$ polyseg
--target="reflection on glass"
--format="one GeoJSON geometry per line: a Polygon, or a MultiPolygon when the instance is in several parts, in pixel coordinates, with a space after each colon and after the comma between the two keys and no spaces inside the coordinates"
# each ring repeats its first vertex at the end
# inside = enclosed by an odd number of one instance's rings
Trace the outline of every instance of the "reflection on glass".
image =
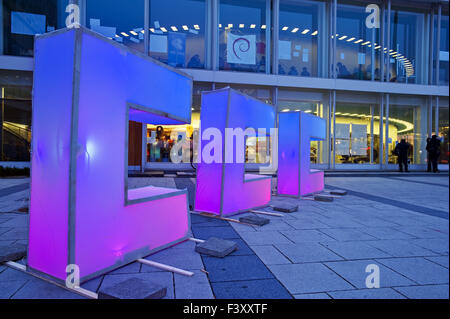
{"type": "Polygon", "coordinates": [[[439,85],[449,85],[449,35],[450,37],[449,30],[449,16],[442,16],[441,23],[440,37],[439,68],[439,85]]]}
{"type": "Polygon", "coordinates": [[[439,110],[439,130],[438,135],[441,141],[441,145],[439,161],[440,164],[449,164],[449,110],[448,106],[447,108],[440,107],[439,110]]]}
{"type": "Polygon", "coordinates": [[[0,34],[0,43],[4,43],[0,48],[0,54],[8,55],[29,56],[33,56],[34,40],[34,35],[41,34],[65,27],[65,22],[67,15],[65,10],[69,0],[51,0],[29,1],[4,0],[0,2],[0,17],[3,17],[3,22],[2,34],[0,34]]]}
{"type": "Polygon", "coordinates": [[[379,127],[380,123],[378,113],[378,106],[374,105],[361,105],[345,103],[336,103],[336,111],[335,116],[336,120],[335,137],[335,163],[340,164],[358,164],[371,163],[369,164],[379,163],[379,147],[380,143],[379,136],[379,127]],[[374,120],[372,124],[372,116],[374,120]]]}
{"type": "Polygon", "coordinates": [[[425,120],[421,118],[421,112],[420,107],[413,106],[397,105],[391,104],[389,108],[389,118],[388,149],[388,162],[398,164],[398,159],[394,152],[395,146],[404,138],[411,146],[408,158],[410,164],[421,164],[423,157],[425,154],[423,150],[425,141],[423,140],[424,136],[422,132],[423,125],[419,124],[425,120]]]}
{"type": "Polygon", "coordinates": [[[31,125],[31,100],[24,100],[12,98],[8,98],[7,89],[1,87],[2,95],[0,101],[1,112],[0,116],[1,134],[1,144],[0,160],[5,161],[30,161],[31,125]]]}
{"type": "Polygon", "coordinates": [[[87,0],[86,9],[86,25],[92,30],[118,42],[143,52],[144,50],[144,0],[129,0],[125,1],[119,0],[87,0]]]}
{"type": "Polygon", "coordinates": [[[391,15],[390,37],[389,68],[389,81],[393,82],[412,83],[421,83],[420,75],[418,72],[420,68],[417,64],[421,60],[420,51],[424,41],[420,41],[424,33],[424,15],[419,13],[405,12],[397,10],[392,10],[391,15]]]}
{"type": "MultiPolygon", "coordinates": [[[[325,117],[323,104],[315,102],[290,101],[286,100],[279,100],[278,103],[278,112],[303,112],[324,118],[325,117]]],[[[326,154],[325,143],[322,141],[311,141],[310,154],[310,162],[313,164],[322,164],[326,162],[326,154]]]]}
{"type": "Polygon", "coordinates": [[[192,115],[191,124],[179,125],[167,125],[161,126],[151,125],[147,125],[147,162],[163,162],[167,163],[171,162],[170,152],[176,143],[182,143],[182,146],[179,150],[179,156],[181,156],[182,162],[187,163],[192,162],[192,160],[196,158],[196,149],[194,146],[195,135],[198,134],[200,116],[198,112],[193,112],[192,115]]]}
{"type": "Polygon", "coordinates": [[[266,67],[265,63],[266,55],[266,32],[267,28],[266,21],[266,0],[245,0],[241,1],[229,0],[220,0],[219,35],[219,70],[226,70],[256,72],[266,72],[266,67]]]}
{"type": "Polygon", "coordinates": [[[358,6],[338,4],[337,13],[336,55],[336,62],[335,71],[338,78],[365,80],[380,80],[380,72],[379,57],[382,49],[380,43],[380,35],[379,28],[367,28],[366,23],[366,19],[368,15],[365,10],[365,6],[358,6]]]}
{"type": "Polygon", "coordinates": [[[319,22],[319,15],[324,9],[323,3],[308,1],[300,1],[284,0],[280,2],[280,22],[278,59],[279,57],[278,74],[282,75],[305,76],[318,76],[318,44],[319,32],[318,24],[319,22]]]}
{"type": "Polygon", "coordinates": [[[159,0],[152,0],[150,3],[150,31],[149,52],[150,56],[174,67],[201,68],[205,68],[205,41],[206,19],[206,0],[177,0],[173,1],[159,0]]]}

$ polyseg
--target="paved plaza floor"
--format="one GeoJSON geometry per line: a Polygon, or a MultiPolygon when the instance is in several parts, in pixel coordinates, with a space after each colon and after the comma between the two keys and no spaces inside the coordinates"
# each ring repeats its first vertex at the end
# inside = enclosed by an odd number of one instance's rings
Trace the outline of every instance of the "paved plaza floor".
{"type": "MultiPolygon", "coordinates": [[[[166,298],[280,298],[319,299],[366,298],[370,299],[449,298],[449,174],[431,175],[406,175],[393,174],[389,176],[351,177],[325,177],[326,189],[338,188],[347,190],[348,194],[329,203],[273,196],[272,203],[283,202],[298,204],[299,210],[281,217],[267,216],[272,221],[263,227],[244,225],[191,214],[192,237],[206,239],[213,236],[235,241],[240,248],[225,258],[208,257],[194,252],[195,242],[188,241],[146,257],[150,260],[193,271],[194,277],[186,277],[135,262],[83,284],[83,288],[95,291],[110,281],[132,277],[147,278],[168,288],[166,298]],[[378,265],[380,277],[380,288],[367,289],[366,282],[368,265],[378,265]]],[[[16,178],[12,179],[0,179],[0,246],[27,242],[29,179],[16,178]]],[[[22,272],[0,265],[0,298],[79,298],[83,297],[22,272]]],[[[129,188],[150,185],[167,187],[188,188],[192,201],[195,178],[138,178],[129,178],[129,188]]],[[[268,206],[265,211],[273,211],[268,206]]]]}

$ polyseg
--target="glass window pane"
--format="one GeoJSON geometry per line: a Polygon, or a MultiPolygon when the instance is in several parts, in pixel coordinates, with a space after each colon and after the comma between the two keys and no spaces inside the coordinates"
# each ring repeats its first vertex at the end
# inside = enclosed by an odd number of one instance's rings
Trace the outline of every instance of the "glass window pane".
{"type": "Polygon", "coordinates": [[[1,132],[0,137],[1,143],[0,156],[0,160],[5,161],[30,161],[31,127],[31,89],[18,87],[16,88],[1,88],[0,105],[1,108],[0,117],[1,132]]]}
{"type": "Polygon", "coordinates": [[[144,52],[144,0],[129,0],[125,1],[119,0],[88,0],[86,6],[86,24],[90,29],[116,41],[122,43],[135,49],[144,52]]]}
{"type": "Polygon", "coordinates": [[[317,77],[319,75],[318,52],[324,51],[319,45],[318,38],[324,36],[323,32],[319,32],[319,23],[323,24],[324,12],[325,8],[323,3],[310,1],[302,1],[282,0],[280,3],[280,18],[278,59],[279,57],[278,74],[282,75],[307,76],[317,77]]]}
{"type": "Polygon", "coordinates": [[[380,142],[379,137],[379,104],[368,105],[364,104],[344,103],[340,102],[336,104],[335,154],[335,164],[372,164],[379,163],[380,156],[379,151],[380,142]]]}
{"type": "Polygon", "coordinates": [[[441,141],[441,145],[439,163],[442,164],[449,164],[449,108],[447,107],[442,107],[442,105],[439,109],[439,132],[438,136],[440,137],[441,141]]]}
{"type": "Polygon", "coordinates": [[[450,34],[449,29],[449,15],[445,16],[443,15],[441,20],[440,41],[440,49],[439,56],[440,60],[439,65],[439,85],[449,85],[449,38],[450,34]]]}
{"type": "Polygon", "coordinates": [[[389,63],[389,82],[416,83],[422,83],[422,74],[420,74],[420,69],[422,46],[424,42],[422,39],[424,35],[424,15],[420,13],[409,12],[405,12],[393,9],[391,12],[390,39],[390,50],[391,48],[389,63]]]}
{"type": "Polygon", "coordinates": [[[426,145],[427,129],[426,102],[419,98],[415,98],[414,101],[410,101],[392,96],[389,108],[388,146],[388,163],[398,163],[398,159],[394,152],[395,146],[404,138],[411,146],[408,157],[410,164],[421,164],[425,163],[426,155],[425,147],[426,145]]]}
{"type": "Polygon", "coordinates": [[[227,70],[253,72],[266,72],[266,67],[265,63],[266,55],[266,34],[267,30],[266,19],[266,0],[245,0],[241,1],[231,0],[220,0],[219,31],[219,70],[227,70]]]}
{"type": "Polygon", "coordinates": [[[369,14],[365,12],[366,6],[359,6],[342,4],[338,4],[337,13],[336,55],[336,72],[338,78],[365,80],[380,80],[380,55],[381,49],[379,28],[368,28],[366,25],[366,19],[369,14]]]}
{"type": "Polygon", "coordinates": [[[42,0],[38,1],[22,0],[2,0],[0,7],[0,17],[3,17],[3,31],[0,35],[0,50],[0,54],[8,55],[29,56],[33,56],[34,40],[34,35],[41,34],[65,27],[65,22],[67,15],[65,10],[69,0],[42,0]]]}
{"type": "Polygon", "coordinates": [[[205,42],[206,20],[206,0],[177,0],[173,1],[159,0],[150,0],[150,36],[149,55],[162,62],[175,67],[200,68],[205,68],[205,42]]]}

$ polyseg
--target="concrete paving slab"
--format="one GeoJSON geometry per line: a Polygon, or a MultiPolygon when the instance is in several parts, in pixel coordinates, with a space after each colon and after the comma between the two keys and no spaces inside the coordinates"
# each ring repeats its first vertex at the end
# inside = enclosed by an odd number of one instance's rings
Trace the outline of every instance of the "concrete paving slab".
{"type": "Polygon", "coordinates": [[[267,279],[273,278],[273,276],[260,259],[255,255],[251,255],[249,256],[228,256],[222,259],[213,257],[203,257],[203,261],[206,269],[209,273],[209,278],[211,283],[215,282],[244,280],[267,279]]]}
{"type": "Polygon", "coordinates": [[[390,288],[373,288],[371,289],[363,289],[359,290],[341,291],[329,292],[329,293],[333,299],[406,299],[403,295],[394,290],[390,288]]]}
{"type": "Polygon", "coordinates": [[[426,259],[418,257],[414,257],[412,258],[402,258],[380,259],[376,261],[382,264],[410,279],[417,283],[422,285],[431,284],[448,284],[449,280],[449,273],[448,269],[426,259]]]}
{"type": "Polygon", "coordinates": [[[302,243],[300,244],[275,244],[274,246],[286,257],[293,263],[319,262],[330,261],[334,261],[343,260],[343,258],[330,250],[321,245],[317,243],[302,243]]]}
{"type": "Polygon", "coordinates": [[[359,260],[357,261],[327,262],[325,265],[356,287],[361,289],[368,288],[366,285],[366,278],[371,272],[366,272],[366,267],[373,264],[379,266],[380,282],[380,287],[405,286],[410,285],[414,285],[415,283],[402,275],[397,273],[381,264],[373,260],[359,260]]]}
{"type": "Polygon", "coordinates": [[[449,299],[449,285],[426,285],[422,286],[397,287],[393,288],[398,291],[402,294],[411,299],[449,299]]]}
{"type": "Polygon", "coordinates": [[[352,241],[354,242],[330,242],[322,243],[323,246],[326,247],[338,255],[348,260],[355,259],[383,258],[392,257],[392,256],[374,247],[362,242],[352,241]]]}
{"type": "Polygon", "coordinates": [[[291,299],[292,297],[286,289],[275,279],[257,279],[259,280],[243,281],[219,282],[212,283],[212,285],[216,298],[223,299],[291,299]]]}
{"type": "Polygon", "coordinates": [[[214,298],[207,275],[199,270],[188,270],[194,272],[194,276],[190,277],[185,276],[178,274],[174,274],[175,292],[175,299],[212,299],[214,298]]]}
{"type": "Polygon", "coordinates": [[[108,277],[107,281],[102,284],[98,292],[98,298],[101,299],[162,299],[166,294],[167,288],[142,278],[136,277],[131,277],[120,280],[115,280],[115,277],[108,277]]]}
{"type": "Polygon", "coordinates": [[[313,242],[321,242],[336,241],[333,238],[317,230],[294,230],[292,231],[281,231],[281,233],[294,243],[313,242]]]}
{"type": "Polygon", "coordinates": [[[308,264],[274,265],[269,265],[269,267],[272,272],[283,285],[288,289],[291,294],[312,293],[339,290],[346,290],[353,289],[353,286],[322,264],[320,263],[310,263],[308,264]]]}
{"type": "Polygon", "coordinates": [[[265,265],[282,264],[290,264],[291,262],[281,253],[275,247],[271,245],[266,245],[268,246],[253,246],[251,247],[258,257],[263,261],[265,265]]]}

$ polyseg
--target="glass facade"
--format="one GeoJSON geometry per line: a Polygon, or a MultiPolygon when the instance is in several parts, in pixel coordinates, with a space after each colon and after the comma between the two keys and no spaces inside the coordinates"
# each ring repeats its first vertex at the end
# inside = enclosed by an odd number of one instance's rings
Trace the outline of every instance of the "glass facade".
{"type": "Polygon", "coordinates": [[[380,60],[379,56],[381,51],[379,28],[368,28],[366,25],[366,19],[368,15],[365,10],[366,6],[361,6],[342,4],[338,4],[337,11],[336,55],[336,70],[337,78],[365,80],[380,80],[380,60]]]}
{"type": "Polygon", "coordinates": [[[315,77],[319,76],[319,52],[326,51],[321,46],[320,38],[324,37],[323,30],[319,29],[325,22],[323,18],[324,8],[324,3],[311,1],[291,1],[286,0],[280,1],[278,59],[278,74],[309,77],[310,76],[315,77]]]}
{"type": "Polygon", "coordinates": [[[41,34],[65,27],[66,14],[65,10],[69,0],[42,0],[38,1],[22,0],[2,0],[0,3],[0,18],[2,25],[0,32],[0,55],[33,56],[34,40],[34,35],[41,34]]]}
{"type": "Polygon", "coordinates": [[[150,20],[149,55],[162,62],[175,67],[190,68],[205,68],[206,47],[205,34],[207,29],[206,20],[206,0],[178,0],[174,1],[156,0],[150,0],[150,20]]]}
{"type": "Polygon", "coordinates": [[[421,72],[423,64],[423,44],[425,43],[424,22],[424,13],[419,13],[402,11],[398,9],[391,10],[390,25],[390,47],[389,70],[388,80],[392,82],[413,83],[423,83],[423,75],[421,72]]]}
{"type": "Polygon", "coordinates": [[[449,39],[450,35],[449,24],[449,15],[443,15],[441,21],[440,37],[439,54],[439,85],[449,85],[449,39]]]}
{"type": "Polygon", "coordinates": [[[442,105],[439,109],[438,135],[441,141],[441,145],[439,161],[440,164],[449,164],[449,107],[442,107],[442,105]]]}
{"type": "Polygon", "coordinates": [[[220,0],[219,15],[219,69],[224,70],[250,72],[266,72],[266,32],[268,32],[266,17],[266,0],[245,0],[241,1],[231,0],[220,0]]]}
{"type": "Polygon", "coordinates": [[[144,37],[146,33],[144,29],[145,9],[145,0],[129,0],[125,1],[117,0],[87,0],[86,7],[86,24],[90,29],[116,41],[131,47],[144,53],[144,37]]]}

